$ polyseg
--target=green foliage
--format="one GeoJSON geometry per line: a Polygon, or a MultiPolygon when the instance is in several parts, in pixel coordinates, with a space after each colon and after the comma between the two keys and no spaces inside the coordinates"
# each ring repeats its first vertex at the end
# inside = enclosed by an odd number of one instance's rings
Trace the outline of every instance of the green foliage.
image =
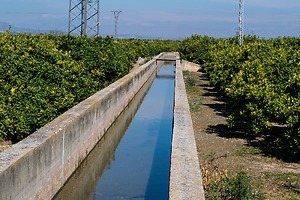
{"type": "Polygon", "coordinates": [[[185,83],[186,91],[189,95],[189,107],[191,112],[197,112],[199,111],[202,104],[203,104],[204,98],[205,97],[199,97],[199,92],[198,88],[197,81],[196,77],[193,76],[191,72],[187,71],[183,71],[183,75],[185,83]]]}
{"type": "Polygon", "coordinates": [[[278,143],[283,143],[289,147],[293,153],[300,153],[300,49],[300,38],[279,38],[266,40],[255,37],[245,37],[245,45],[237,45],[236,38],[228,39],[216,39],[198,36],[194,36],[185,40],[182,44],[187,45],[187,47],[182,47],[186,55],[192,60],[204,65],[205,71],[208,73],[211,84],[215,86],[219,91],[229,99],[229,104],[232,108],[232,111],[227,119],[229,127],[244,128],[257,134],[261,134],[275,123],[287,126],[287,129],[278,139],[278,143]]]}
{"type": "Polygon", "coordinates": [[[258,155],[262,153],[260,149],[258,148],[253,147],[249,146],[246,146],[241,149],[237,151],[238,155],[242,156],[247,155],[258,155]]]}
{"type": "Polygon", "coordinates": [[[282,199],[299,199],[300,181],[300,175],[296,173],[275,173],[267,172],[264,174],[264,178],[267,180],[274,182],[275,187],[277,187],[281,190],[285,192],[284,196],[281,194],[279,194],[282,199]]]}
{"type": "MultiPolygon", "coordinates": [[[[210,78],[210,82],[223,94],[228,98],[232,111],[227,119],[229,127],[242,127],[259,134],[270,128],[273,123],[281,124],[287,127],[287,131],[281,134],[277,142],[289,147],[295,155],[300,152],[300,38],[279,38],[266,40],[255,37],[246,37],[244,46],[238,45],[237,38],[223,39],[216,39],[206,36],[199,36],[195,35],[182,41],[140,40],[115,40],[110,37],[82,38],[68,35],[56,36],[51,35],[35,36],[27,34],[11,35],[8,31],[0,34],[0,138],[17,141],[22,139],[81,101],[106,86],[128,73],[133,63],[140,57],[151,57],[161,52],[172,51],[180,51],[182,58],[203,65],[210,78]]],[[[193,85],[193,80],[188,80],[188,85],[193,85]]]]}
{"type": "Polygon", "coordinates": [[[179,46],[179,50],[181,58],[195,63],[202,64],[206,63],[209,58],[207,52],[211,45],[215,43],[216,40],[214,38],[206,36],[193,35],[191,38],[186,38],[186,39],[182,41],[181,45],[179,46]]]}
{"type": "Polygon", "coordinates": [[[235,175],[231,175],[210,182],[206,188],[206,199],[215,199],[226,200],[237,199],[241,200],[246,199],[244,200],[253,199],[264,199],[263,194],[257,190],[253,189],[250,178],[245,172],[241,171],[235,175]]]}
{"type": "Polygon", "coordinates": [[[196,84],[196,80],[192,77],[188,77],[186,80],[186,82],[187,86],[192,87],[194,87],[196,84]]]}
{"type": "Polygon", "coordinates": [[[153,56],[163,51],[171,50],[176,48],[177,42],[165,41],[121,40],[115,40],[110,37],[82,38],[68,35],[56,36],[51,35],[35,36],[28,34],[24,34],[12,35],[8,32],[4,33],[0,33],[0,138],[15,141],[19,141],[83,100],[114,81],[127,74],[138,57],[146,57],[153,56]]]}

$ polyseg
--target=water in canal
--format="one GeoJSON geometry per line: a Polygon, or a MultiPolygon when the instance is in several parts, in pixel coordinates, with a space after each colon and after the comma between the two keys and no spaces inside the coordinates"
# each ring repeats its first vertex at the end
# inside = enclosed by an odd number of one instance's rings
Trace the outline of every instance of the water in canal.
{"type": "Polygon", "coordinates": [[[103,139],[99,143],[79,168],[72,176],[63,189],[56,195],[54,199],[89,199],[93,200],[98,199],[158,199],[168,199],[169,187],[170,158],[172,137],[175,75],[175,67],[173,63],[167,63],[162,66],[150,88],[145,86],[117,120],[103,139]],[[147,92],[147,95],[142,94],[147,92]]]}

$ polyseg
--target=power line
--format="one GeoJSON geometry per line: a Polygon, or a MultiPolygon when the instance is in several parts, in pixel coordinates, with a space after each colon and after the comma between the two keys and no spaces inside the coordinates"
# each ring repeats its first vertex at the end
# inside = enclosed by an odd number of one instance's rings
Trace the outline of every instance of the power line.
{"type": "Polygon", "coordinates": [[[115,38],[117,38],[117,32],[118,20],[119,16],[122,11],[110,11],[114,14],[115,20],[115,38]]]}

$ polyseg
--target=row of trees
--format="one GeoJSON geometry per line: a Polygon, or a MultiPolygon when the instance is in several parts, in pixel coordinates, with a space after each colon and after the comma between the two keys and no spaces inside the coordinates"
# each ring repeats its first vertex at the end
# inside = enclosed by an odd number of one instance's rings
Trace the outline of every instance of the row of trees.
{"type": "Polygon", "coordinates": [[[83,38],[69,35],[56,36],[52,35],[35,36],[27,34],[12,35],[7,32],[0,35],[0,138],[15,141],[19,141],[84,99],[128,73],[133,63],[140,57],[150,57],[166,51],[177,51],[181,53],[181,58],[203,65],[209,76],[210,81],[223,95],[227,97],[232,111],[229,115],[228,120],[229,127],[238,128],[242,127],[256,134],[261,134],[276,124],[283,126],[286,130],[278,138],[278,142],[284,142],[294,152],[299,154],[300,140],[300,38],[291,38],[261,39],[254,37],[246,37],[243,45],[238,45],[238,38],[219,39],[194,35],[181,41],[116,40],[110,37],[83,38]]]}
{"type": "Polygon", "coordinates": [[[236,128],[244,128],[256,134],[262,134],[275,125],[286,128],[278,137],[277,142],[283,143],[295,154],[299,153],[300,147],[300,38],[291,38],[261,39],[254,37],[246,37],[244,45],[238,45],[237,38],[225,39],[216,39],[208,37],[195,36],[196,35],[183,41],[183,48],[181,52],[187,59],[204,65],[206,72],[208,73],[211,84],[217,88],[222,94],[228,98],[230,108],[232,108],[227,119],[229,127],[236,128]]]}

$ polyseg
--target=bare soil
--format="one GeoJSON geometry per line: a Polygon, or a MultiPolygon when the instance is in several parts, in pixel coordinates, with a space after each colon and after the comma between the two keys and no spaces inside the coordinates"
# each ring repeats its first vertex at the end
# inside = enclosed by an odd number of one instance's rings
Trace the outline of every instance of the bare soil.
{"type": "Polygon", "coordinates": [[[257,137],[241,131],[234,131],[227,128],[226,123],[226,118],[228,111],[228,107],[225,99],[212,87],[209,84],[207,76],[204,71],[198,72],[189,72],[185,71],[184,73],[187,91],[193,123],[199,158],[202,173],[204,188],[212,179],[224,176],[228,173],[234,173],[240,170],[246,171],[253,181],[253,186],[265,194],[266,199],[300,199],[300,169],[299,158],[292,161],[275,149],[272,149],[272,144],[269,142],[267,137],[257,137]]]}
{"type": "Polygon", "coordinates": [[[1,141],[0,139],[0,153],[12,145],[11,141],[1,141]]]}

